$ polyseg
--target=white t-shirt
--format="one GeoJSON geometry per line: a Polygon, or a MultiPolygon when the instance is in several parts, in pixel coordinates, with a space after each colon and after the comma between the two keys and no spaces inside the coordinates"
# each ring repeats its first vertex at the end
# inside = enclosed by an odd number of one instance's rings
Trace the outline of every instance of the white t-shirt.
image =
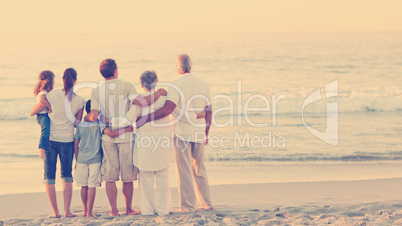
{"type": "MultiPolygon", "coordinates": [[[[37,98],[37,103],[40,103],[40,99],[42,95],[47,95],[48,92],[46,91],[42,91],[38,93],[37,98]]],[[[44,109],[37,114],[43,114],[48,113],[48,109],[46,108],[44,109]]]]}
{"type": "MultiPolygon", "coordinates": [[[[132,105],[131,103],[138,95],[136,90],[132,84],[124,81],[122,81],[116,78],[117,79],[113,79],[100,82],[98,87],[93,90],[91,96],[91,110],[98,110],[103,115],[107,118],[120,117],[125,117],[127,113],[132,105]]],[[[121,143],[130,142],[130,137],[129,133],[125,133],[120,136],[115,138],[111,138],[105,134],[102,135],[102,139],[108,142],[117,143],[121,143]]],[[[110,128],[114,130],[118,128],[110,128]]]]}
{"type": "Polygon", "coordinates": [[[79,110],[85,106],[85,100],[81,97],[77,95],[73,95],[70,103],[63,90],[52,90],[47,94],[47,98],[52,108],[52,112],[48,114],[51,121],[50,130],[50,140],[60,142],[70,142],[74,141],[73,137],[74,133],[74,126],[75,116],[79,110]]]}
{"type": "Polygon", "coordinates": [[[186,73],[172,83],[173,87],[169,87],[167,94],[167,99],[175,103],[184,113],[183,117],[178,117],[178,121],[175,125],[175,131],[174,129],[175,136],[184,141],[188,141],[192,142],[203,143],[205,140],[205,119],[203,118],[197,119],[192,122],[188,122],[191,117],[187,117],[190,112],[202,112],[206,106],[211,105],[210,90],[209,86],[206,82],[199,78],[189,73],[186,73]]]}

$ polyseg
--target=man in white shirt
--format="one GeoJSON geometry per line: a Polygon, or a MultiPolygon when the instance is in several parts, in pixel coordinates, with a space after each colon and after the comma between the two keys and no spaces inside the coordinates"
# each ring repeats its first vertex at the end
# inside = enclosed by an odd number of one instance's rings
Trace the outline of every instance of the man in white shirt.
{"type": "Polygon", "coordinates": [[[180,117],[175,125],[175,135],[174,142],[178,176],[178,184],[180,200],[180,211],[191,212],[195,211],[197,197],[200,204],[199,209],[203,209],[208,210],[213,209],[210,197],[209,184],[203,158],[204,146],[208,141],[208,135],[211,123],[212,111],[209,85],[199,78],[190,73],[192,64],[188,55],[184,54],[176,56],[176,68],[180,78],[174,81],[172,85],[168,90],[167,99],[164,106],[160,109],[148,115],[142,117],[137,120],[137,129],[146,123],[163,118],[172,113],[176,106],[183,110],[183,115],[180,117]],[[198,119],[189,123],[188,113],[194,111],[202,112],[205,108],[206,114],[205,119],[198,119]]]}

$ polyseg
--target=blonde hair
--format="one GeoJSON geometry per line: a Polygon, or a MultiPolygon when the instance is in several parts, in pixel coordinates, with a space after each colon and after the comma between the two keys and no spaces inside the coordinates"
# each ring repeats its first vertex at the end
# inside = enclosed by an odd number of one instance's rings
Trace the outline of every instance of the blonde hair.
{"type": "Polygon", "coordinates": [[[34,95],[36,96],[42,91],[46,91],[48,92],[52,90],[53,89],[54,81],[54,75],[52,71],[46,70],[47,71],[42,71],[39,75],[39,80],[36,85],[34,89],[34,95]]]}

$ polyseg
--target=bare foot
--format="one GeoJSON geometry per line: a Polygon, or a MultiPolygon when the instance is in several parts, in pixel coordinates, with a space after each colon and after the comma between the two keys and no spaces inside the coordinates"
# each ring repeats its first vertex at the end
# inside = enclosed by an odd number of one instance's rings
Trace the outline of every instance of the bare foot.
{"type": "Polygon", "coordinates": [[[89,213],[85,216],[88,218],[95,218],[95,216],[91,213],[89,213]]]}
{"type": "Polygon", "coordinates": [[[119,210],[112,210],[110,211],[109,209],[108,214],[109,216],[113,216],[114,217],[119,216],[118,211],[119,210]]]}
{"type": "Polygon", "coordinates": [[[191,209],[191,210],[184,208],[179,208],[174,211],[182,213],[195,212],[196,210],[195,209],[191,209]]]}
{"type": "Polygon", "coordinates": [[[141,214],[141,211],[139,210],[135,210],[132,208],[126,210],[126,215],[137,215],[141,214]]]}
{"type": "Polygon", "coordinates": [[[75,215],[70,212],[71,213],[67,213],[66,212],[65,217],[68,218],[76,217],[76,215],[75,215]]]}
{"type": "Polygon", "coordinates": [[[200,207],[198,208],[197,209],[197,210],[202,211],[211,211],[215,209],[212,207],[200,207]]]}
{"type": "Polygon", "coordinates": [[[57,212],[54,212],[53,215],[50,216],[50,218],[60,218],[60,215],[58,209],[57,212]]]}
{"type": "Polygon", "coordinates": [[[42,159],[46,159],[46,155],[45,154],[44,149],[40,148],[39,151],[39,157],[42,159]]]}

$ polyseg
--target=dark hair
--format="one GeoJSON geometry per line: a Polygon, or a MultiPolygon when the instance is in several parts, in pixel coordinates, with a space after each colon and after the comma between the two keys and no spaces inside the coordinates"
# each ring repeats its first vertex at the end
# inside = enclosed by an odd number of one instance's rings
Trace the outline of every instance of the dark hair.
{"type": "Polygon", "coordinates": [[[157,75],[155,71],[151,71],[147,70],[148,71],[143,72],[140,77],[141,84],[149,90],[151,90],[156,87],[156,83],[158,79],[157,75]]]}
{"type": "Polygon", "coordinates": [[[63,80],[64,85],[64,89],[63,89],[68,98],[68,101],[71,101],[73,94],[75,95],[75,93],[73,91],[74,82],[77,80],[77,74],[76,70],[72,68],[69,68],[64,71],[63,80]]]}
{"type": "Polygon", "coordinates": [[[42,91],[46,91],[48,92],[53,89],[54,81],[54,75],[52,71],[46,70],[39,73],[39,80],[34,89],[34,95],[36,96],[42,91]]]}
{"type": "Polygon", "coordinates": [[[100,65],[100,72],[104,78],[109,78],[114,76],[114,73],[117,68],[117,64],[116,64],[115,60],[109,58],[104,60],[103,60],[100,65]]]}
{"type": "Polygon", "coordinates": [[[90,113],[91,109],[91,99],[89,99],[86,103],[85,109],[88,115],[90,113]]]}

